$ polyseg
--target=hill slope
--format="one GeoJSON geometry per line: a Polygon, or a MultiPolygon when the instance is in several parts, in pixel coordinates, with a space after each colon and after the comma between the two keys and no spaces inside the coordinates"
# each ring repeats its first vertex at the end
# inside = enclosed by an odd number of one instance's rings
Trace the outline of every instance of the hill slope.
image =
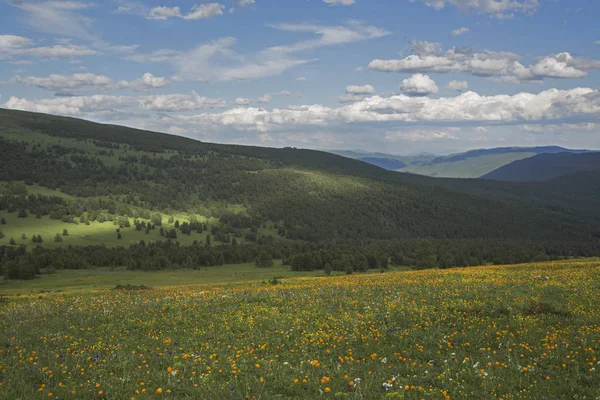
{"type": "Polygon", "coordinates": [[[0,109],[0,215],[6,223],[0,227],[0,246],[10,244],[52,248],[101,244],[117,249],[109,256],[102,250],[70,251],[93,264],[108,258],[111,265],[131,264],[133,268],[142,268],[149,262],[155,268],[166,268],[161,254],[168,254],[176,265],[208,264],[252,261],[263,249],[276,258],[288,257],[294,253],[328,247],[327,251],[340,257],[347,251],[355,253],[377,241],[395,241],[394,248],[382,243],[374,252],[405,259],[413,247],[412,239],[424,238],[437,239],[446,265],[476,263],[495,258],[501,252],[516,261],[530,260],[530,254],[552,247],[539,241],[557,241],[556,254],[564,253],[563,242],[595,243],[600,221],[590,210],[588,198],[571,206],[542,183],[536,188],[535,196],[520,184],[506,183],[504,191],[491,191],[486,180],[441,180],[388,171],[369,164],[324,152],[289,148],[279,149],[202,143],[191,139],[74,119],[0,109]],[[149,250],[139,243],[154,243],[163,240],[186,245],[207,244],[202,250],[180,250],[170,246],[149,250]],[[513,241],[517,247],[535,240],[537,244],[515,253],[499,241],[513,241]],[[123,246],[138,246],[130,253],[118,249],[123,246]],[[354,241],[352,245],[340,248],[342,241],[354,241]],[[460,254],[450,255],[451,249],[459,249],[460,254]],[[459,239],[478,242],[451,242],[459,239]],[[233,246],[219,250],[213,246],[233,246]],[[256,246],[242,249],[241,244],[256,246]]]}
{"type": "Polygon", "coordinates": [[[570,153],[560,153],[556,154],[541,154],[524,160],[516,161],[491,172],[481,178],[488,179],[517,182],[538,181],[549,181],[562,176],[581,172],[600,171],[600,153],[586,153],[582,154],[570,153]]]}
{"type": "Polygon", "coordinates": [[[556,146],[545,146],[543,147],[522,148],[514,147],[510,147],[474,150],[463,153],[436,158],[424,164],[410,167],[402,170],[404,172],[409,172],[422,175],[437,177],[460,178],[477,178],[487,174],[503,166],[519,160],[526,159],[539,154],[554,154],[562,152],[568,152],[576,154],[587,152],[584,150],[571,150],[556,146]]]}

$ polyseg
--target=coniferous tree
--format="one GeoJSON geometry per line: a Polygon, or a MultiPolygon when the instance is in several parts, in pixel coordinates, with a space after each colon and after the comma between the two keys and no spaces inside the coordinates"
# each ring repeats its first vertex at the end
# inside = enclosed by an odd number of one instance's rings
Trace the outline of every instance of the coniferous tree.
{"type": "Polygon", "coordinates": [[[57,233],[54,238],[54,242],[61,242],[63,241],[62,236],[58,233],[57,233]]]}
{"type": "Polygon", "coordinates": [[[415,261],[415,265],[416,269],[429,269],[438,267],[437,261],[437,257],[433,246],[430,241],[426,240],[421,240],[419,243],[413,257],[415,261]]]}

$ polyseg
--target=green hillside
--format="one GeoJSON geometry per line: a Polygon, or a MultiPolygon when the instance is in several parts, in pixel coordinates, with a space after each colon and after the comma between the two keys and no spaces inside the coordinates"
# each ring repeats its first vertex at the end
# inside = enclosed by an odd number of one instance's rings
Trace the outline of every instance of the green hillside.
{"type": "MultiPolygon", "coordinates": [[[[269,265],[271,259],[284,259],[298,269],[320,268],[337,260],[336,269],[352,264],[357,270],[385,265],[393,258],[400,263],[415,263],[413,255],[419,239],[429,238],[438,252],[439,265],[469,265],[501,258],[516,262],[529,260],[540,253],[550,256],[595,254],[600,223],[589,215],[587,200],[570,208],[544,207],[527,192],[522,197],[496,196],[480,188],[485,184],[474,180],[467,188],[423,177],[387,171],[365,163],[323,152],[288,148],[278,149],[210,144],[180,137],[39,114],[0,110],[0,243],[4,263],[26,257],[37,268],[125,265],[133,269],[164,269],[173,266],[217,265],[257,260],[258,265],[269,265]]],[[[543,186],[539,192],[552,194],[543,186]]],[[[554,201],[550,195],[544,201],[554,201]]]]}
{"type": "Polygon", "coordinates": [[[507,153],[486,155],[453,161],[443,161],[431,162],[415,166],[409,166],[401,171],[406,172],[434,177],[455,178],[477,178],[482,176],[512,162],[534,156],[537,153],[522,152],[517,153],[507,153]]]}
{"type": "Polygon", "coordinates": [[[542,154],[523,160],[506,165],[481,177],[487,179],[516,182],[549,181],[567,175],[593,171],[600,171],[600,153],[586,153],[582,154],[561,153],[557,154],[542,154]]]}

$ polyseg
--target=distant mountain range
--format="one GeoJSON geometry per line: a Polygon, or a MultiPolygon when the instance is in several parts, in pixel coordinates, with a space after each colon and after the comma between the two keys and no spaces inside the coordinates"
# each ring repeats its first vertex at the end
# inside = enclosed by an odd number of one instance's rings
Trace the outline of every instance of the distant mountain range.
{"type": "Polygon", "coordinates": [[[489,179],[515,182],[546,181],[550,181],[557,178],[581,172],[600,171],[600,153],[583,153],[583,154],[563,152],[555,154],[541,154],[525,159],[513,162],[483,176],[482,179],[489,179]]]}
{"type": "MultiPolygon", "coordinates": [[[[473,150],[462,153],[453,154],[446,156],[425,155],[417,156],[404,156],[381,153],[368,153],[356,151],[330,151],[333,153],[365,162],[385,169],[434,177],[449,178],[475,178],[484,177],[490,179],[503,179],[502,177],[510,175],[510,180],[516,180],[519,164],[503,174],[491,175],[494,171],[521,160],[526,160],[539,155],[551,155],[564,153],[576,155],[590,153],[590,150],[574,150],[556,146],[543,146],[541,147],[504,147],[473,150]]],[[[556,167],[560,170],[567,170],[568,167],[556,167]]],[[[573,163],[578,163],[573,160],[571,169],[576,169],[573,163]]]]}

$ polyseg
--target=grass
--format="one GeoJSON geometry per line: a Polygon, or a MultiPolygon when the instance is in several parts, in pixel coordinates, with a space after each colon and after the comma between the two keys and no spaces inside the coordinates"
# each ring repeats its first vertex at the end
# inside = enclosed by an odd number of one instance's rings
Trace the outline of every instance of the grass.
{"type": "MultiPolygon", "coordinates": [[[[103,223],[92,221],[89,226],[82,224],[65,223],[59,220],[54,220],[46,216],[39,219],[32,215],[25,218],[19,218],[17,212],[9,213],[5,211],[0,211],[0,218],[5,218],[7,225],[0,225],[0,229],[6,237],[0,240],[0,245],[8,245],[11,238],[15,239],[16,245],[36,246],[30,239],[35,235],[41,235],[44,241],[41,246],[47,248],[54,248],[68,245],[81,246],[103,244],[108,247],[127,246],[143,240],[147,243],[167,239],[160,235],[158,227],[146,234],[144,230],[138,232],[133,225],[129,228],[121,228],[122,239],[118,239],[116,229],[119,227],[108,221],[103,223]],[[62,235],[63,229],[67,229],[70,235],[62,237],[62,242],[55,242],[54,238],[57,233],[62,235]],[[26,234],[26,239],[22,239],[22,234],[26,234]]],[[[183,245],[192,245],[194,241],[205,243],[208,232],[198,233],[194,230],[189,236],[178,231],[177,241],[183,245]]],[[[189,215],[175,212],[174,217],[182,223],[185,221],[189,222],[189,215]]],[[[277,238],[277,229],[259,229],[260,234],[270,234],[277,238]]],[[[163,216],[163,226],[166,231],[174,228],[174,224],[168,223],[168,216],[163,216]]],[[[217,219],[198,216],[199,221],[208,223],[209,225],[217,223],[217,219]]],[[[243,243],[247,241],[243,238],[237,238],[238,243],[243,243]]],[[[212,243],[221,244],[213,238],[212,243]]],[[[52,191],[46,188],[46,192],[52,191]]]]}
{"type": "Polygon", "coordinates": [[[48,291],[70,292],[75,291],[110,289],[118,285],[143,285],[155,288],[170,287],[176,286],[263,280],[275,277],[286,278],[323,276],[323,271],[301,272],[292,272],[288,266],[283,266],[280,260],[275,260],[273,268],[258,268],[252,263],[229,265],[218,267],[204,267],[199,270],[173,270],[153,272],[135,271],[120,269],[101,268],[81,270],[63,270],[51,275],[44,274],[38,279],[30,281],[0,281],[0,294],[10,295],[38,293],[48,291]]]}
{"type": "Polygon", "coordinates": [[[600,312],[596,304],[600,285],[600,261],[586,261],[314,278],[281,279],[275,286],[263,280],[178,286],[140,290],[141,280],[122,290],[95,290],[0,297],[0,376],[0,398],[193,399],[295,398],[404,399],[526,399],[598,398],[600,394],[600,312]]]}

